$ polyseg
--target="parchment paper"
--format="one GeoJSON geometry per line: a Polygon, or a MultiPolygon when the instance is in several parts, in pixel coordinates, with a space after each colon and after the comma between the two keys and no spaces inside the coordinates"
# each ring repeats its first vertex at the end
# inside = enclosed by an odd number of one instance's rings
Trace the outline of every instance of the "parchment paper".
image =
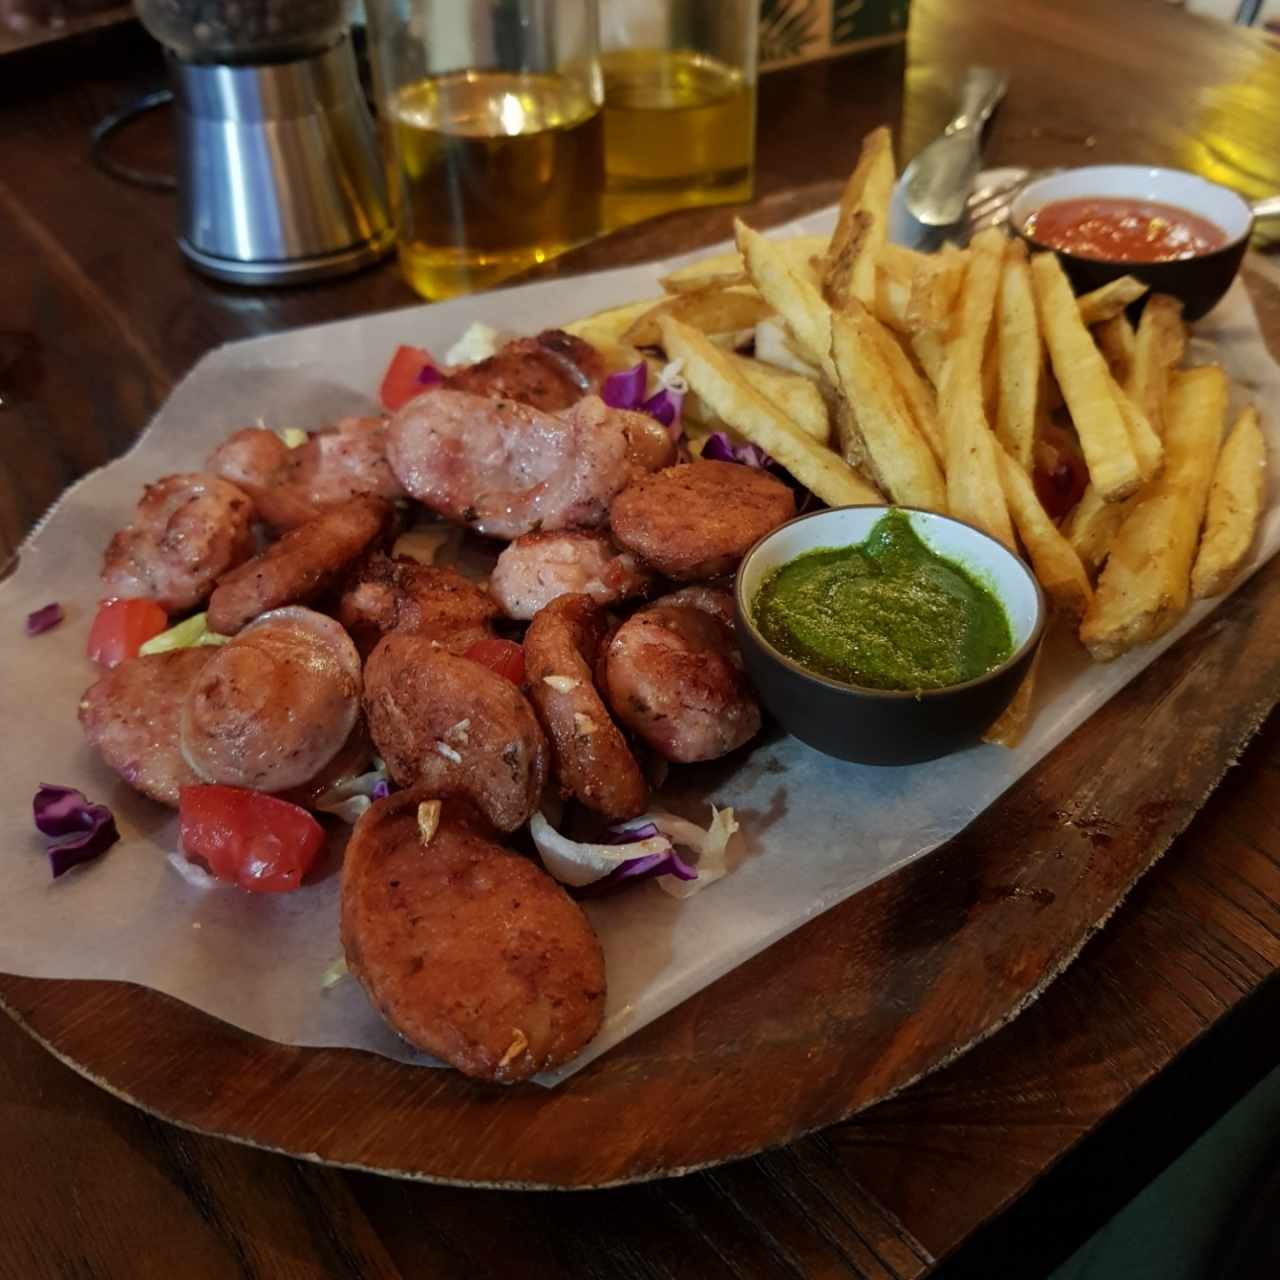
{"type": "MultiPolygon", "coordinates": [[[[354,1047],[425,1065],[385,1028],[350,977],[325,990],[321,980],[338,955],[336,847],[320,877],[291,896],[255,896],[230,888],[200,889],[185,882],[165,860],[177,844],[174,816],[129,790],[84,744],[75,716],[79,697],[95,676],[82,652],[97,597],[100,555],[112,531],[127,521],[143,483],[173,471],[195,469],[229,429],[262,419],[270,426],[320,427],[345,413],[373,408],[372,395],[391,351],[403,341],[444,353],[471,320],[526,333],[658,292],[658,275],[698,255],[346,321],[225,346],[207,355],[178,387],[131,453],[79,482],[61,500],[22,549],[20,568],[3,586],[0,703],[0,971],[45,978],[126,980],[158,989],[252,1033],[293,1045],[354,1047]],[[71,784],[115,810],[123,839],[105,857],[54,882],[31,818],[31,798],[41,781],[71,784]],[[28,640],[21,631],[26,613],[53,600],[63,603],[68,619],[51,634],[28,640]]],[[[1066,643],[1045,657],[1032,727],[1017,751],[980,745],[945,760],[915,767],[871,769],[833,761],[786,737],[765,741],[738,764],[674,770],[672,806],[705,823],[705,800],[734,807],[742,827],[740,861],[730,876],[694,898],[677,902],[650,883],[587,907],[604,945],[610,990],[602,1034],[571,1067],[543,1081],[555,1083],[807,920],[949,839],[1212,607],[1203,603],[1163,640],[1106,666],[1094,665],[1066,643]]],[[[1280,370],[1266,354],[1248,296],[1240,283],[1198,330],[1197,353],[1215,350],[1244,397],[1260,404],[1275,469],[1280,447],[1280,370]]],[[[1249,571],[1280,549],[1280,509],[1269,509],[1249,571]]],[[[780,234],[827,231],[835,216],[830,209],[795,223],[780,234]]]]}

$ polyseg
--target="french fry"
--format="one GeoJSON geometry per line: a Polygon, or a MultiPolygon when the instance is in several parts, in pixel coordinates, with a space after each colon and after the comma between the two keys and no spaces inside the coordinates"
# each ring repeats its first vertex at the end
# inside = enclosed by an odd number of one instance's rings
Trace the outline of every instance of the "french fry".
{"type": "Polygon", "coordinates": [[[1241,413],[1220,452],[1210,489],[1203,534],[1192,572],[1191,588],[1193,599],[1205,598],[1225,591],[1252,544],[1261,514],[1266,483],[1266,446],[1256,408],[1249,406],[1241,413]]]}
{"type": "Polygon", "coordinates": [[[911,281],[911,290],[905,317],[908,329],[913,332],[947,333],[952,313],[963,283],[967,262],[967,255],[953,246],[946,246],[935,255],[924,256],[924,264],[917,269],[911,281]]]}
{"type": "Polygon", "coordinates": [[[1192,564],[1221,442],[1227,403],[1227,380],[1219,366],[1206,366],[1175,374],[1168,399],[1165,468],[1132,505],[1114,539],[1093,600],[1080,629],[1081,641],[1096,660],[1109,660],[1166,632],[1176,621],[1188,604],[1192,564]]]}
{"type": "Polygon", "coordinates": [[[766,364],[804,377],[816,383],[822,378],[822,372],[818,367],[799,354],[795,340],[784,320],[775,314],[756,325],[754,358],[757,363],[766,364]]]}
{"type": "Polygon", "coordinates": [[[1121,313],[1093,327],[1093,336],[1109,367],[1113,377],[1121,386],[1127,386],[1132,368],[1135,346],[1135,335],[1133,327],[1125,313],[1121,313]]]}
{"type": "Polygon", "coordinates": [[[762,319],[771,314],[773,308],[751,287],[722,288],[711,286],[700,290],[668,296],[634,319],[619,339],[636,347],[657,346],[660,342],[659,316],[670,315],[709,334],[722,334],[751,329],[762,319]]]}
{"type": "Polygon", "coordinates": [[[1082,321],[1068,282],[1054,254],[1045,253],[1032,256],[1031,271],[1040,323],[1052,365],[1078,435],[1092,482],[1105,501],[1119,501],[1135,492],[1141,483],[1141,473],[1121,412],[1113,394],[1108,368],[1082,321]]]}
{"type": "Polygon", "coordinates": [[[1027,472],[1032,468],[1037,421],[1042,353],[1039,329],[1025,248],[1020,241],[1011,241],[1003,262],[998,297],[997,341],[999,366],[998,407],[995,422],[996,436],[1011,455],[1027,472]]]}
{"type": "Polygon", "coordinates": [[[713,255],[687,264],[660,278],[659,283],[667,294],[691,292],[713,285],[722,287],[745,282],[746,276],[740,253],[734,251],[713,255]]]}
{"type": "Polygon", "coordinates": [[[1093,596],[1088,576],[1078,554],[1045,511],[1037,495],[1030,475],[1026,469],[1001,446],[996,450],[1002,484],[1012,518],[1040,585],[1058,610],[1078,623],[1084,615],[1093,596]]]}
{"type": "Polygon", "coordinates": [[[735,236],[749,276],[765,302],[783,318],[805,355],[835,382],[830,360],[831,313],[812,276],[796,267],[778,241],[771,241],[736,219],[735,236]]]}
{"type": "Polygon", "coordinates": [[[665,300],[661,298],[652,298],[607,309],[565,324],[561,327],[567,332],[597,346],[620,344],[623,335],[637,319],[665,300]]]}
{"type": "MultiPolygon", "coordinates": [[[[946,484],[934,455],[915,425],[884,357],[879,323],[857,299],[851,296],[844,311],[833,316],[832,353],[840,393],[856,410],[857,424],[871,477],[894,502],[941,512],[946,511],[946,484]]],[[[837,418],[837,429],[850,420],[842,415],[837,418]]]]}
{"type": "Polygon", "coordinates": [[[1090,484],[1064,524],[1063,532],[1090,575],[1096,575],[1106,558],[1116,534],[1124,520],[1129,503],[1108,503],[1103,500],[1094,486],[1090,484]]]}
{"type": "Polygon", "coordinates": [[[1016,545],[1001,482],[996,455],[997,444],[983,409],[982,364],[987,335],[991,326],[1005,243],[1003,232],[991,228],[973,237],[965,280],[957,305],[952,334],[947,347],[939,398],[939,413],[946,445],[947,508],[952,515],[969,521],[1012,549],[1016,545]]]}
{"type": "Polygon", "coordinates": [[[940,467],[945,464],[945,442],[939,417],[936,393],[926,380],[918,371],[896,337],[882,326],[876,326],[875,330],[882,356],[905,402],[915,427],[925,439],[940,467]]]}
{"type": "Polygon", "coordinates": [[[1112,394],[1121,414],[1131,447],[1138,464],[1140,476],[1144,484],[1158,473],[1163,464],[1163,444],[1146,417],[1121,386],[1111,377],[1112,394]]]}
{"type": "Polygon", "coordinates": [[[873,306],[875,301],[877,259],[886,239],[889,204],[895,179],[891,135],[887,128],[879,127],[864,137],[857,164],[842,193],[838,220],[824,260],[821,283],[823,296],[836,308],[842,307],[849,297],[855,297],[866,306],[873,306]]]}
{"type": "Polygon", "coordinates": [[[1030,717],[1042,654],[1046,646],[1048,628],[1047,626],[1031,662],[1010,704],[997,720],[982,735],[984,742],[1009,748],[1015,748],[1023,738],[1030,717]]]}
{"type": "Polygon", "coordinates": [[[1080,317],[1086,327],[1092,327],[1124,312],[1125,308],[1146,294],[1148,286],[1131,276],[1126,275],[1117,278],[1077,298],[1080,317]]]}
{"type": "Polygon", "coordinates": [[[922,330],[911,335],[910,346],[915,358],[936,390],[941,390],[943,376],[945,369],[947,350],[946,340],[938,331],[922,330]]]}
{"type": "Polygon", "coordinates": [[[911,284],[882,269],[876,272],[873,302],[873,309],[878,319],[901,334],[909,334],[912,330],[909,314],[911,297],[911,284]]]}
{"type": "Polygon", "coordinates": [[[758,391],[779,407],[805,434],[825,445],[830,435],[830,419],[827,405],[813,380],[804,376],[774,368],[757,360],[726,352],[731,367],[758,391]]]}
{"type": "Polygon", "coordinates": [[[1155,295],[1146,303],[1138,328],[1126,388],[1132,401],[1143,410],[1156,434],[1164,435],[1164,406],[1168,391],[1170,373],[1182,360],[1185,348],[1185,330],[1181,319],[1182,307],[1178,300],[1166,295],[1155,295]]]}
{"type": "Polygon", "coordinates": [[[738,373],[730,359],[703,334],[668,314],[660,319],[664,349],[670,358],[683,360],[683,374],[692,390],[730,427],[765,450],[799,482],[830,506],[875,504],[883,500],[878,491],[834,452],[809,437],[778,407],[738,373]]]}

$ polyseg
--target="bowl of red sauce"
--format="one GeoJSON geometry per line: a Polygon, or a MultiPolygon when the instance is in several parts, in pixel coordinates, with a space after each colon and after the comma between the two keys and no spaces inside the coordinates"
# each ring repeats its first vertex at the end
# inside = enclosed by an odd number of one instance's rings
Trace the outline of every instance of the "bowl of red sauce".
{"type": "Polygon", "coordinates": [[[1186,319],[1193,320],[1207,313],[1226,293],[1239,269],[1253,226],[1253,213],[1246,199],[1219,184],[1180,170],[1134,165],[1105,165],[1066,170],[1027,183],[1010,207],[1010,226],[1034,248],[1054,249],[1077,292],[1086,292],[1120,276],[1130,274],[1148,284],[1151,290],[1181,298],[1186,319]]]}

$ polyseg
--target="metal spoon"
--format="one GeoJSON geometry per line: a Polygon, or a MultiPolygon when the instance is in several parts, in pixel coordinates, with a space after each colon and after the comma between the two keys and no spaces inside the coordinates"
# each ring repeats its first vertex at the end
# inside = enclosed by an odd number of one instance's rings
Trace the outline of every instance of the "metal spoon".
{"type": "Polygon", "coordinates": [[[985,67],[972,67],[967,71],[961,89],[959,110],[942,134],[911,162],[895,187],[890,209],[889,237],[895,242],[917,248],[935,248],[962,228],[966,219],[966,202],[981,166],[982,128],[1002,98],[1008,86],[1008,72],[985,67]]]}

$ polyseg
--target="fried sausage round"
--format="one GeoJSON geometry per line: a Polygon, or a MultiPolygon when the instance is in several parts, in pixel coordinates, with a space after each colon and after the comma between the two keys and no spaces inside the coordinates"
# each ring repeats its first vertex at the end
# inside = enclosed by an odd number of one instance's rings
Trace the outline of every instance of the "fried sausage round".
{"type": "Polygon", "coordinates": [[[335,620],[301,607],[285,607],[263,615],[215,653],[191,687],[181,710],[181,744],[185,760],[204,781],[268,791],[282,791],[303,785],[320,772],[347,743],[360,712],[361,672],[359,656],[349,636],[335,620]]]}
{"type": "Polygon", "coordinates": [[[341,879],[341,936],[348,966],[388,1024],[408,1042],[476,1078],[510,1084],[569,1061],[594,1038],[602,1022],[606,989],[602,948],[582,910],[552,878],[532,862],[497,845],[461,801],[446,798],[436,812],[429,788],[400,792],[377,802],[358,820],[346,850],[341,879]],[[439,812],[429,839],[424,839],[419,810],[425,805],[425,830],[431,830],[431,813],[439,812]]]}
{"type": "Polygon", "coordinates": [[[603,611],[585,594],[561,595],[537,614],[526,633],[524,647],[530,698],[551,741],[554,770],[562,785],[587,807],[617,822],[643,813],[648,801],[648,787],[640,768],[594,686],[592,672],[607,626],[603,611]]]}
{"type": "Polygon", "coordinates": [[[634,481],[613,501],[609,520],[616,540],[658,571],[677,580],[704,580],[729,572],[758,538],[792,517],[796,511],[792,492],[783,482],[761,470],[733,463],[698,461],[672,467],[634,481]]]}
{"type": "Polygon", "coordinates": [[[203,781],[184,759],[180,745],[180,718],[185,698],[216,651],[210,647],[196,647],[129,659],[107,672],[83,694],[78,713],[87,741],[98,750],[104,761],[137,791],[162,804],[177,808],[180,787],[203,781]]]}
{"type": "Polygon", "coordinates": [[[618,551],[607,534],[591,530],[528,533],[509,544],[499,555],[488,584],[490,592],[509,618],[526,621],[561,594],[584,593],[603,606],[647,593],[655,577],[639,566],[631,553],[618,551]]]}
{"type": "Polygon", "coordinates": [[[407,558],[392,558],[377,552],[362,564],[340,599],[337,615],[364,654],[369,652],[384,633],[397,630],[423,634],[451,652],[462,653],[473,644],[492,635],[491,623],[502,611],[488,592],[451,568],[425,565],[407,558]]]}
{"type": "Polygon", "coordinates": [[[666,758],[679,763],[715,759],[747,742],[761,727],[761,712],[743,671],[732,631],[711,609],[663,598],[625,621],[610,639],[604,659],[604,679],[608,702],[620,721],[666,758]]]}
{"type": "Polygon", "coordinates": [[[286,604],[308,604],[335,587],[344,573],[389,530],[393,515],[391,504],[380,497],[361,495],[327,508],[318,516],[290,532],[253,559],[221,578],[209,601],[208,616],[209,628],[222,635],[233,635],[258,615],[286,604]]]}
{"type": "Polygon", "coordinates": [[[207,471],[167,476],[146,487],[133,523],[115,534],[105,551],[102,576],[107,595],[129,598],[151,598],[168,612],[183,611],[203,601],[220,576],[252,555],[253,504],[247,494],[229,482],[207,471]]]}
{"type": "Polygon", "coordinates": [[[426,636],[393,630],[378,643],[365,665],[365,707],[370,733],[392,779],[400,786],[426,785],[437,793],[467,796],[497,829],[511,832],[527,821],[536,808],[547,778],[549,752],[546,739],[529,702],[513,683],[482,665],[452,654],[426,636]]]}

